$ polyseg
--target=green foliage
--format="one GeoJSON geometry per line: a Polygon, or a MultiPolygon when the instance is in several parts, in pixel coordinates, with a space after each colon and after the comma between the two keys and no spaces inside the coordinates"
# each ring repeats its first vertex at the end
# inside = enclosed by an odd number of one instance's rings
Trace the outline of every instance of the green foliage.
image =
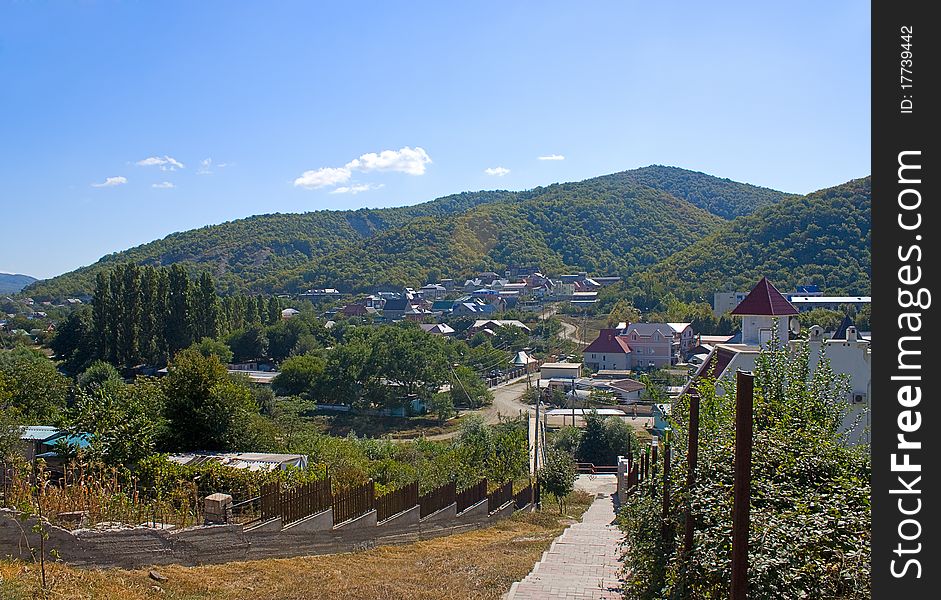
{"type": "Polygon", "coordinates": [[[253,421],[252,416],[258,409],[254,402],[250,389],[243,383],[229,378],[226,368],[216,356],[205,357],[193,348],[178,352],[169,366],[169,372],[162,382],[166,400],[164,415],[166,419],[165,445],[176,450],[245,450],[253,421]]]}
{"type": "Polygon", "coordinates": [[[0,351],[0,370],[7,382],[7,399],[1,407],[4,411],[15,411],[24,422],[55,425],[61,423],[71,387],[69,379],[60,374],[53,363],[43,355],[30,349],[21,347],[10,351],[0,351]]]}
{"type": "Polygon", "coordinates": [[[450,395],[453,405],[471,408],[478,408],[493,404],[493,394],[487,386],[485,381],[471,368],[462,365],[453,368],[450,389],[450,395]]]}
{"type": "Polygon", "coordinates": [[[574,483],[577,477],[576,466],[570,454],[556,449],[547,450],[545,465],[540,469],[539,476],[540,484],[542,489],[556,497],[561,515],[564,510],[564,498],[574,490],[574,483]]]}
{"type": "Polygon", "coordinates": [[[88,385],[79,391],[72,409],[70,431],[76,434],[91,433],[91,456],[112,465],[133,465],[153,454],[162,423],[162,412],[165,400],[161,383],[156,379],[141,377],[128,386],[120,382],[107,385],[88,385]]]}
{"type": "Polygon", "coordinates": [[[456,415],[454,403],[450,393],[435,393],[427,404],[427,408],[430,413],[435,414],[440,422],[444,422],[456,415]]]}
{"type": "Polygon", "coordinates": [[[681,250],[648,270],[638,288],[648,287],[655,297],[662,297],[667,290],[689,300],[708,301],[716,290],[748,290],[763,276],[767,276],[780,289],[793,289],[796,285],[813,282],[819,284],[829,294],[869,295],[871,287],[871,179],[867,177],[801,197],[789,198],[728,223],[718,231],[681,250]]]}
{"type": "Polygon", "coordinates": [[[325,360],[319,356],[309,355],[301,355],[288,358],[281,364],[279,373],[272,382],[273,391],[280,396],[301,396],[305,398],[316,397],[317,387],[323,376],[326,364],[325,360]]]}
{"type": "MultiPolygon", "coordinates": [[[[825,358],[811,371],[806,346],[794,353],[787,350],[764,350],[758,357],[755,372],[754,431],[752,466],[752,497],[749,557],[749,595],[758,598],[868,598],[870,591],[870,542],[871,538],[870,491],[871,464],[867,448],[848,446],[844,429],[846,380],[833,374],[825,358]]],[[[703,380],[698,387],[701,397],[700,450],[695,489],[685,490],[685,453],[688,424],[688,398],[682,398],[673,404],[674,458],[668,540],[661,539],[660,485],[647,486],[626,505],[618,519],[627,532],[626,563],[630,568],[625,590],[627,598],[728,598],[733,475],[734,457],[734,384],[722,395],[717,395],[715,381],[703,380]],[[695,527],[694,551],[687,563],[677,551],[686,509],[692,509],[695,527]]]]}
{"type": "Polygon", "coordinates": [[[114,366],[104,361],[98,360],[91,364],[76,378],[76,382],[79,388],[86,391],[107,387],[117,383],[123,384],[123,380],[120,374],[114,366]]]}
{"type": "Polygon", "coordinates": [[[586,425],[578,441],[576,456],[579,462],[586,462],[598,465],[612,465],[616,464],[618,456],[626,455],[629,448],[636,448],[637,444],[632,428],[621,419],[617,417],[603,417],[593,410],[585,414],[585,421],[586,425]]]}
{"type": "Polygon", "coordinates": [[[214,356],[218,357],[221,362],[227,364],[232,362],[234,354],[227,344],[216,339],[205,337],[193,345],[196,350],[205,357],[214,356]]]}

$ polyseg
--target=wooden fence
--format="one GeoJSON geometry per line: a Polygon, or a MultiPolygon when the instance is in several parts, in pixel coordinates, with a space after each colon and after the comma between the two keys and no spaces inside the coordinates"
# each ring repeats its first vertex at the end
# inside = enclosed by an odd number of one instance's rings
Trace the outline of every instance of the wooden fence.
{"type": "Polygon", "coordinates": [[[430,491],[420,496],[419,501],[420,507],[420,517],[423,518],[456,502],[456,487],[454,482],[450,482],[436,489],[430,491]]]}
{"type": "Polygon", "coordinates": [[[414,482],[401,488],[394,490],[376,498],[375,503],[378,521],[382,521],[394,515],[398,514],[419,504],[418,482],[414,482]]]}
{"type": "Polygon", "coordinates": [[[508,481],[493,491],[488,497],[488,508],[491,513],[513,500],[512,481],[508,481]]]}
{"type": "Polygon", "coordinates": [[[459,513],[487,498],[487,493],[488,483],[486,477],[477,483],[457,493],[456,496],[457,512],[459,513]]]}
{"type": "Polygon", "coordinates": [[[333,522],[337,524],[350,520],[365,514],[375,508],[376,504],[374,493],[374,482],[370,481],[362,485],[344,489],[334,494],[332,502],[333,510],[333,522]]]}
{"type": "Polygon", "coordinates": [[[516,493],[513,497],[514,503],[517,510],[521,509],[533,502],[533,486],[531,481],[528,485],[516,493]]]}
{"type": "Polygon", "coordinates": [[[332,502],[331,485],[330,478],[299,485],[292,489],[282,491],[280,497],[282,522],[286,524],[326,510],[331,507],[332,502]]]}

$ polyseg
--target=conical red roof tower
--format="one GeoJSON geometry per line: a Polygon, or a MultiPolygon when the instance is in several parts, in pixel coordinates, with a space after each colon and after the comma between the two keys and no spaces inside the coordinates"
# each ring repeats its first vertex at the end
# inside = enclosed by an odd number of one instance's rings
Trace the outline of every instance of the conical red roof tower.
{"type": "Polygon", "coordinates": [[[770,316],[777,317],[795,315],[799,312],[764,276],[745,298],[730,314],[738,316],[770,316]]]}

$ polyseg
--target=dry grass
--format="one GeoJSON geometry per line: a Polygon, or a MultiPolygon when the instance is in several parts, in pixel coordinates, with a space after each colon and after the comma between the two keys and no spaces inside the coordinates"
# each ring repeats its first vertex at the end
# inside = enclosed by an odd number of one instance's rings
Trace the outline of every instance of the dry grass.
{"type": "MultiPolygon", "coordinates": [[[[542,513],[521,513],[485,529],[406,545],[381,547],[357,553],[241,562],[198,567],[164,566],[156,569],[169,580],[159,584],[148,578],[148,569],[134,570],[85,571],[61,565],[46,566],[53,586],[47,598],[78,599],[119,598],[123,599],[160,598],[172,600],[221,599],[356,599],[411,600],[450,598],[500,598],[514,582],[524,577],[557,535],[586,509],[593,497],[576,492],[566,505],[567,516],[560,516],[553,511],[554,502],[545,501],[542,513]]],[[[38,582],[38,566],[16,561],[1,561],[0,569],[0,598],[19,599],[42,597],[38,582]]]]}

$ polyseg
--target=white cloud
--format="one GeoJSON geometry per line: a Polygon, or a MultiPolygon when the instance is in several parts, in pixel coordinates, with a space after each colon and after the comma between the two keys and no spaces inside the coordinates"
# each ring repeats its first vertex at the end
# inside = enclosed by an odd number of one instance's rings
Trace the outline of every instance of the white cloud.
{"type": "Polygon", "coordinates": [[[537,160],[550,161],[558,161],[565,160],[565,156],[557,154],[553,154],[549,155],[539,156],[537,160]]]}
{"type": "Polygon", "coordinates": [[[162,171],[172,171],[185,168],[184,164],[174,158],[167,155],[162,157],[154,156],[146,158],[136,162],[135,164],[139,166],[159,166],[162,171]]]}
{"type": "Polygon", "coordinates": [[[206,175],[214,173],[213,168],[220,169],[230,166],[230,163],[214,163],[212,158],[207,158],[200,161],[200,166],[196,173],[198,175],[206,175]]]}
{"type": "Polygon", "coordinates": [[[345,167],[336,168],[327,167],[314,170],[309,170],[304,172],[301,176],[294,180],[295,187],[304,187],[308,189],[315,189],[327,186],[334,186],[348,181],[352,175],[351,170],[345,167]]]}
{"type": "Polygon", "coordinates": [[[151,184],[151,187],[157,189],[171,189],[177,187],[173,183],[168,181],[163,181],[165,182],[151,184]]]}
{"type": "Polygon", "coordinates": [[[366,153],[346,164],[346,168],[365,172],[374,171],[387,171],[400,172],[412,175],[422,175],[425,171],[425,165],[432,162],[426,151],[420,147],[413,148],[409,147],[404,147],[398,150],[384,150],[379,153],[366,153]]]}
{"type": "Polygon", "coordinates": [[[491,176],[496,176],[501,177],[507,175],[511,171],[503,166],[499,166],[485,169],[484,173],[491,176]]]}
{"type": "Polygon", "coordinates": [[[359,193],[384,187],[384,184],[375,184],[367,183],[365,184],[354,184],[350,186],[344,186],[338,187],[331,191],[330,194],[349,194],[354,195],[359,193]]]}
{"type": "Polygon", "coordinates": [[[207,158],[200,161],[200,166],[196,173],[196,174],[201,175],[211,174],[212,162],[212,158],[207,158]]]}
{"type": "MultiPolygon", "coordinates": [[[[416,176],[424,174],[426,166],[432,162],[431,158],[423,148],[419,147],[412,148],[407,146],[397,150],[384,150],[378,153],[366,153],[357,158],[352,160],[342,167],[324,167],[314,170],[305,171],[301,176],[294,180],[294,186],[314,189],[329,186],[335,186],[349,181],[352,176],[353,172],[362,172],[385,171],[398,172],[416,176]]],[[[346,186],[345,191],[337,193],[357,193],[352,191],[356,186],[346,186]]]]}
{"type": "Polygon", "coordinates": [[[91,184],[92,187],[112,187],[125,184],[127,183],[127,179],[122,176],[117,176],[113,177],[107,177],[104,182],[91,184]]]}

